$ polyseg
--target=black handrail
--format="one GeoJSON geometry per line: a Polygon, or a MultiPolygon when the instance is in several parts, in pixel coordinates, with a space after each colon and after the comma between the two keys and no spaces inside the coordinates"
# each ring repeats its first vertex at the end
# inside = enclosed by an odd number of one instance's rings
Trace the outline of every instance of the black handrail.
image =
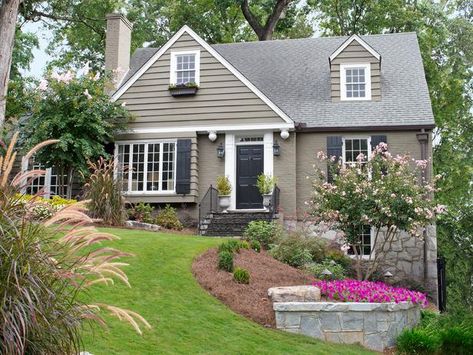
{"type": "Polygon", "coordinates": [[[218,190],[211,185],[202,199],[199,204],[199,229],[202,223],[202,222],[209,214],[214,213],[219,211],[218,194],[218,190]]]}
{"type": "Polygon", "coordinates": [[[271,213],[273,218],[279,212],[280,194],[280,188],[276,185],[275,184],[274,188],[269,209],[271,213]]]}

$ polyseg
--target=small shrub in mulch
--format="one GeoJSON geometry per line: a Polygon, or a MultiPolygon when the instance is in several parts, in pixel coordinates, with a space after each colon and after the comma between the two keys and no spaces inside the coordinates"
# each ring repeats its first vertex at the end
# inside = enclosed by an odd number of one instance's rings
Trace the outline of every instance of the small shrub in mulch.
{"type": "Polygon", "coordinates": [[[235,252],[239,252],[241,245],[239,240],[230,240],[220,244],[218,248],[219,252],[226,251],[227,251],[231,253],[235,252]]]}
{"type": "Polygon", "coordinates": [[[316,279],[301,271],[274,259],[264,251],[258,253],[252,250],[241,249],[239,253],[234,253],[234,266],[247,270],[251,276],[251,284],[241,284],[234,281],[233,274],[218,269],[218,249],[211,249],[195,259],[192,268],[194,275],[201,286],[225,304],[234,311],[264,326],[275,327],[274,313],[271,302],[267,297],[268,288],[280,286],[311,285],[316,279]]]}
{"type": "Polygon", "coordinates": [[[250,275],[248,271],[245,269],[237,267],[234,272],[233,275],[235,281],[242,284],[249,284],[250,279],[250,275]]]}
{"type": "Polygon", "coordinates": [[[232,272],[234,264],[233,263],[233,252],[231,251],[225,250],[221,250],[218,254],[218,268],[223,271],[232,272]]]}

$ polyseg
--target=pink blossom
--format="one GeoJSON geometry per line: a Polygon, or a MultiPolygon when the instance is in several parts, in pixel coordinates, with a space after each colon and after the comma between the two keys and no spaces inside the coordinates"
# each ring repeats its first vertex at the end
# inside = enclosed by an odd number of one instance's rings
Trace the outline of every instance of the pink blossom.
{"type": "Polygon", "coordinates": [[[366,157],[365,154],[361,153],[359,153],[357,157],[356,156],[356,160],[359,162],[361,162],[365,161],[366,157]]]}
{"type": "Polygon", "coordinates": [[[436,214],[441,214],[445,212],[446,211],[446,207],[447,206],[443,205],[440,204],[436,206],[434,210],[436,214]]]}
{"type": "Polygon", "coordinates": [[[415,160],[416,166],[422,169],[426,169],[427,168],[428,160],[415,160]]]}
{"type": "Polygon", "coordinates": [[[48,87],[48,81],[46,79],[44,79],[42,80],[41,81],[39,85],[38,88],[40,91],[46,91],[48,87]]]}
{"type": "Polygon", "coordinates": [[[326,156],[325,152],[321,151],[319,151],[316,156],[317,156],[317,159],[322,160],[326,160],[327,158],[327,154],[326,156]]]}

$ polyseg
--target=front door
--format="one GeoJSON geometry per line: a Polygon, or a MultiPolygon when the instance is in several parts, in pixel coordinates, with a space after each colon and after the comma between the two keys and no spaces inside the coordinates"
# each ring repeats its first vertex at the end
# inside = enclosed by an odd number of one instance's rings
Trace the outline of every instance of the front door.
{"type": "Polygon", "coordinates": [[[236,209],[260,209],[263,207],[262,202],[262,197],[257,188],[256,183],[258,175],[262,174],[264,170],[264,158],[263,145],[244,145],[240,146],[237,146],[237,155],[236,202],[236,209]]]}

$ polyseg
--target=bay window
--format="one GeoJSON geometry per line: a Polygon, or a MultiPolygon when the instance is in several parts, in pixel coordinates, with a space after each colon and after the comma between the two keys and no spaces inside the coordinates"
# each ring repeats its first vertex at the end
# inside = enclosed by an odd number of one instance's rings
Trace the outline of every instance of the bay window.
{"type": "Polygon", "coordinates": [[[138,193],[175,193],[176,171],[176,141],[163,141],[161,142],[141,143],[137,142],[129,143],[119,142],[116,147],[117,165],[117,176],[122,182],[122,191],[129,194],[138,193]]]}

